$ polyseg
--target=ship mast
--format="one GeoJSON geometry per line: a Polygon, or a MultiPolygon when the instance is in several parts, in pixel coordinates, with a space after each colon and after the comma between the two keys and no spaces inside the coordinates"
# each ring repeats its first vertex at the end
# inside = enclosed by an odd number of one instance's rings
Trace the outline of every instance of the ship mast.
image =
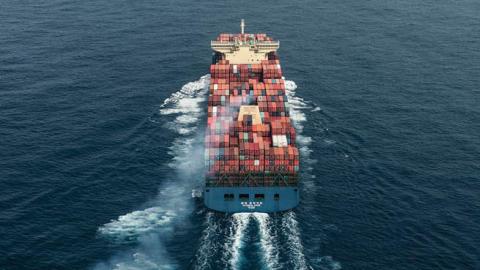
{"type": "Polygon", "coordinates": [[[245,24],[244,23],[244,19],[241,19],[241,25],[240,23],[241,30],[241,34],[244,34],[244,30],[245,24]]]}

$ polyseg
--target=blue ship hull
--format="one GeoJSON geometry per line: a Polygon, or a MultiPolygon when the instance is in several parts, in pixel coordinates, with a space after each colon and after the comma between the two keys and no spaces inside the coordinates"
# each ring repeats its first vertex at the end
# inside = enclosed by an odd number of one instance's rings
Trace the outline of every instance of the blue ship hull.
{"type": "Polygon", "coordinates": [[[229,213],[246,212],[261,212],[268,213],[284,211],[291,209],[297,206],[299,202],[299,191],[298,187],[292,186],[287,187],[206,187],[203,193],[204,201],[205,206],[212,210],[229,213]]]}

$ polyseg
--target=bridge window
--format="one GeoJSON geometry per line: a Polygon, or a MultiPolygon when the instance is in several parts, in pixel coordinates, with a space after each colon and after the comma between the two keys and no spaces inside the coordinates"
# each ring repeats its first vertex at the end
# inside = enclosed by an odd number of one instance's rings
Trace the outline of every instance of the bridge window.
{"type": "Polygon", "coordinates": [[[255,194],[255,200],[258,201],[263,201],[265,196],[264,194],[255,194]]]}
{"type": "Polygon", "coordinates": [[[234,194],[224,194],[224,200],[226,201],[230,201],[234,199],[234,194]]]}
{"type": "Polygon", "coordinates": [[[279,200],[280,199],[280,195],[277,193],[275,194],[274,195],[274,200],[279,200]]]}
{"type": "Polygon", "coordinates": [[[243,200],[244,201],[249,199],[249,194],[240,194],[239,196],[240,200],[243,200]]]}

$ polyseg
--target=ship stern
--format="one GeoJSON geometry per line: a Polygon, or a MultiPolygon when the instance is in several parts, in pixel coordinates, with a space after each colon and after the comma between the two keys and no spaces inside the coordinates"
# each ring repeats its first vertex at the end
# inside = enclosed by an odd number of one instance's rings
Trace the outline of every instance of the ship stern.
{"type": "Polygon", "coordinates": [[[206,187],[203,193],[204,203],[206,207],[212,210],[229,213],[246,212],[258,212],[269,213],[286,211],[296,207],[299,202],[299,190],[297,186],[288,186],[286,187],[206,187]]]}

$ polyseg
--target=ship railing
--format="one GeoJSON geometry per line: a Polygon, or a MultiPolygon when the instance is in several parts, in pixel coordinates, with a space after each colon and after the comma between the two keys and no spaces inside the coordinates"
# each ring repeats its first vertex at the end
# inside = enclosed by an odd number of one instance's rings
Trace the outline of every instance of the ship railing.
{"type": "MultiPolygon", "coordinates": [[[[278,47],[280,46],[280,42],[278,41],[256,41],[255,40],[254,45],[265,47],[263,46],[272,47],[278,47]]],[[[214,47],[221,46],[221,47],[225,46],[228,47],[235,46],[238,44],[233,41],[211,41],[211,46],[214,47]]],[[[251,43],[245,42],[243,43],[248,44],[250,44],[251,43]]]]}
{"type": "Polygon", "coordinates": [[[299,181],[298,180],[298,175],[294,174],[283,174],[279,173],[266,176],[261,173],[249,173],[244,175],[232,174],[228,174],[226,173],[213,176],[207,176],[206,181],[206,186],[210,186],[212,187],[217,186],[240,187],[244,186],[255,187],[280,187],[297,186],[299,181]]]}
{"type": "Polygon", "coordinates": [[[215,46],[234,46],[235,44],[235,42],[227,41],[211,41],[211,45],[212,47],[215,46]]]}

